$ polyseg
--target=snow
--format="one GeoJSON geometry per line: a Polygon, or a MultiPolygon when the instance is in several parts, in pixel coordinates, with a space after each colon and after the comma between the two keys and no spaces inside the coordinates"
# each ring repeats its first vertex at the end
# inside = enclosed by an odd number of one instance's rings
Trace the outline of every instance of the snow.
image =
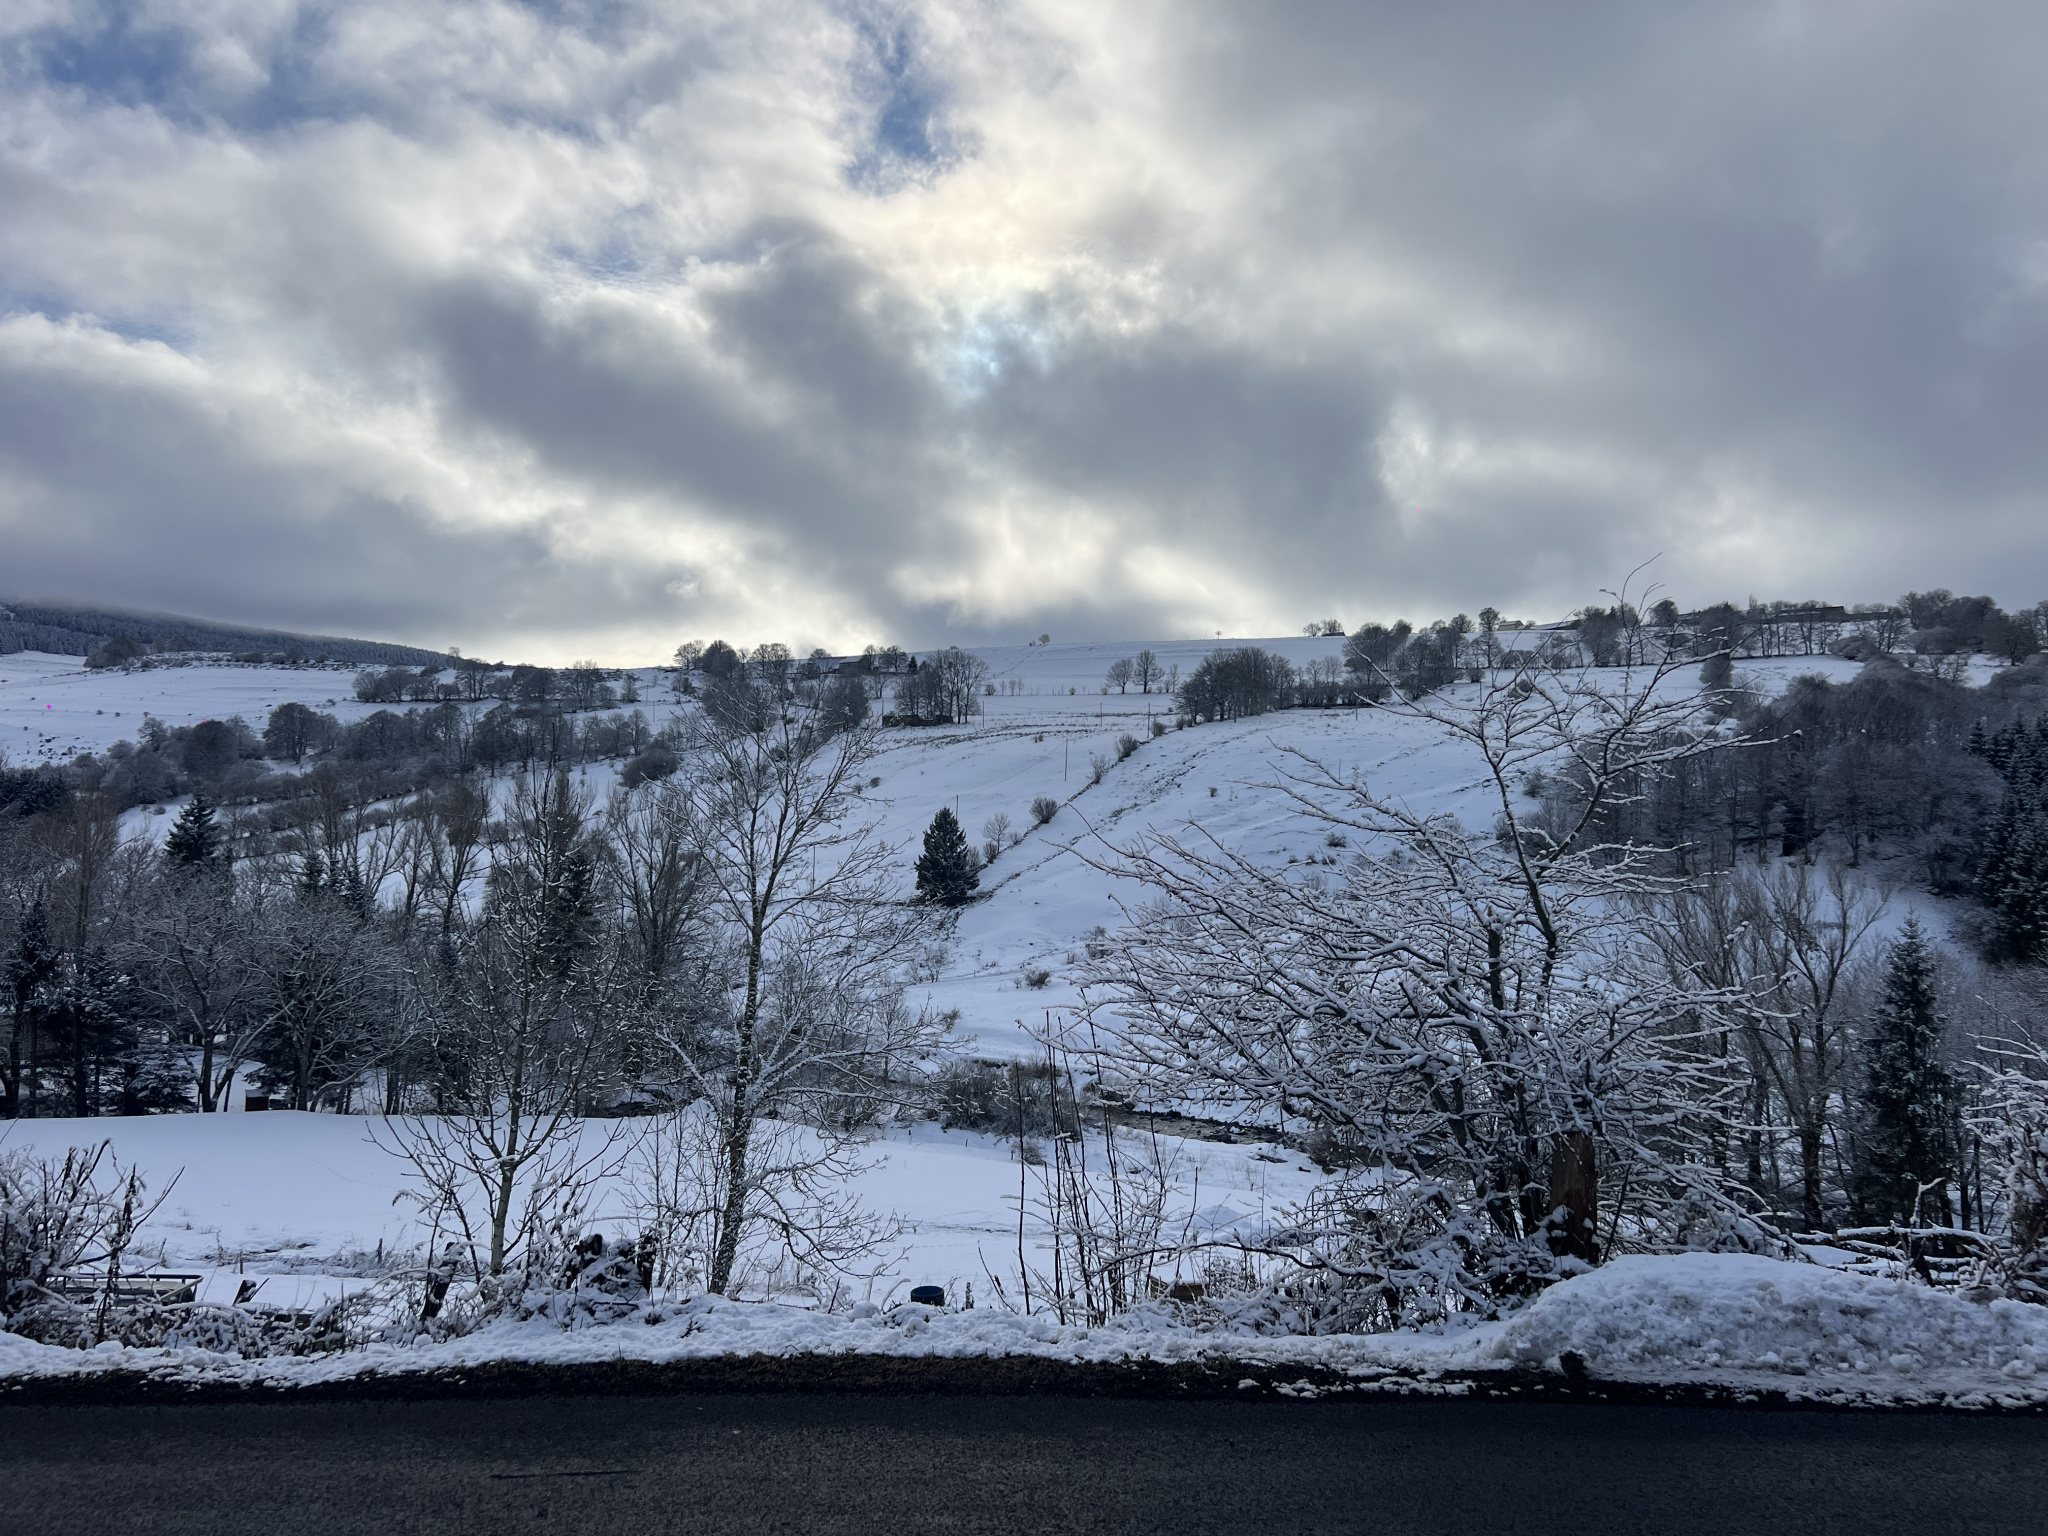
{"type": "MultiPolygon", "coordinates": [[[[1192,1326],[1171,1310],[1145,1311],[1105,1329],[1079,1329],[988,1307],[985,1272],[1015,1272],[1019,1164],[1005,1143],[923,1124],[876,1139],[860,1191],[869,1206],[901,1216],[905,1234],[863,1296],[873,1316],[826,1315],[808,1307],[699,1300],[647,1320],[574,1331],[544,1323],[506,1324],[445,1344],[263,1362],[120,1349],[84,1356],[0,1334],[0,1373],[25,1375],[121,1368],[314,1380],[361,1370],[436,1370],[488,1359],[695,1358],[724,1352],[1033,1355],[1078,1360],[1226,1358],[1374,1373],[1547,1368],[1570,1352],[1597,1376],[1762,1383],[1801,1395],[2037,1402],[2048,1355],[2048,1311],[2001,1301],[1984,1306],[1907,1283],[1743,1256],[1624,1258],[1552,1289],[1508,1321],[1434,1335],[1284,1339],[1192,1326]],[[972,1281],[985,1303],[971,1313],[893,1307],[913,1283],[939,1283],[956,1299],[972,1281]]],[[[943,964],[912,999],[957,1016],[955,1049],[996,1058],[1034,1052],[1029,1027],[1074,1004],[1073,971],[1094,929],[1116,927],[1130,893],[1086,859],[1152,832],[1199,832],[1274,866],[1331,856],[1321,837],[1268,788],[1283,750],[1294,748],[1361,775],[1377,793],[1484,825],[1493,812],[1472,765],[1424,724],[1384,710],[1298,711],[1150,736],[1149,719],[1171,711],[1161,695],[1101,693],[1103,669],[1142,647],[1138,643],[981,649],[999,691],[971,726],[886,732],[866,798],[876,834],[898,849],[906,892],[920,835],[939,805],[952,805],[977,843],[984,818],[1001,811],[1026,838],[983,873],[984,898],[960,912],[943,964]],[[1142,745],[1091,786],[1088,762],[1128,731],[1142,745]],[[1029,804],[1046,794],[1063,806],[1049,826],[1032,828],[1029,804]]],[[[280,1113],[15,1123],[0,1132],[0,1146],[58,1151],[104,1138],[171,1195],[142,1234],[149,1258],[170,1269],[201,1272],[210,1298],[259,1278],[263,1301],[294,1308],[362,1284],[360,1255],[417,1243],[399,1160],[378,1147],[370,1118],[280,1113]]],[[[145,710],[174,726],[238,713],[256,727],[287,698],[349,718],[364,714],[343,671],[220,665],[87,673],[77,658],[18,653],[0,657],[0,751],[11,764],[61,760],[135,735],[145,710]]],[[[1182,1142],[1184,1218],[1192,1231],[1256,1236],[1269,1210],[1304,1197],[1320,1178],[1310,1166],[1267,1148],[1182,1142]]],[[[1151,642],[1162,663],[1186,673],[1219,644],[1263,644],[1299,663],[1340,652],[1341,639],[1151,642]]],[[[1809,672],[1846,680],[1857,668],[1832,657],[1744,663],[1742,673],[1767,689],[1809,672]]],[[[641,681],[651,722],[663,723],[666,692],[651,669],[641,681]]],[[[591,764],[579,777],[597,795],[609,789],[616,768],[591,764]]],[[[1027,1215],[1025,1245],[1040,1263],[1048,1237],[1027,1215]]],[[[615,1187],[597,1214],[622,1224],[625,1199],[615,1187]]],[[[599,1122],[586,1135],[632,1131],[631,1122],[599,1122]]]]}
{"type": "MultiPolygon", "coordinates": [[[[202,1274],[313,1274],[321,1266],[357,1270],[380,1249],[398,1251],[421,1241],[405,1192],[410,1166],[389,1150],[397,1141],[381,1118],[276,1111],[254,1114],[14,1121],[0,1129],[0,1150],[26,1149],[47,1156],[106,1139],[121,1165],[142,1167],[153,1194],[171,1191],[137,1239],[142,1256],[161,1269],[202,1274]]],[[[969,1281],[986,1291],[986,1273],[1015,1274],[1020,1170],[1027,1193],[1026,1239],[1032,1264],[1049,1264],[1037,1169],[1021,1169],[1010,1147],[999,1140],[919,1122],[875,1138],[867,1147],[858,1193],[871,1210],[900,1217],[905,1229],[860,1297],[877,1301],[906,1295],[911,1284],[936,1283],[959,1295],[969,1281]]],[[[1262,1212],[1301,1201],[1323,1177],[1303,1158],[1274,1156],[1268,1147],[1162,1139],[1201,1228],[1264,1229],[1262,1212]]],[[[600,1185],[591,1208],[595,1224],[623,1233],[633,1227],[630,1193],[620,1178],[600,1185]]],[[[586,1122],[582,1129],[588,1151],[612,1137],[617,1162],[654,1122],[627,1119],[586,1122]]]]}
{"type": "MultiPolygon", "coordinates": [[[[2048,1403],[2048,1310],[2003,1300],[1983,1304],[1913,1283],[1743,1255],[1626,1256],[1556,1286],[1504,1321],[1400,1335],[1271,1336],[1162,1305],[1093,1329],[991,1307],[986,1272],[1015,1276],[1019,1166],[1002,1142],[922,1125],[874,1143],[860,1193],[873,1206],[902,1216],[905,1233],[850,1309],[831,1315],[813,1306],[698,1299],[654,1306],[611,1325],[567,1328],[545,1321],[505,1322],[443,1344],[375,1345],[330,1356],[243,1361],[198,1350],[60,1350],[0,1333],[0,1376],[44,1376],[108,1370],[301,1384],[372,1372],[449,1370],[493,1360],[562,1364],[623,1358],[663,1363],[731,1354],[863,1354],[971,1358],[1017,1355],[1087,1363],[1225,1361],[1341,1372],[1363,1381],[1505,1371],[1557,1372],[1563,1355],[1577,1354],[1594,1380],[1707,1383],[1838,1402],[2048,1403]],[[941,1310],[900,1305],[912,1284],[941,1283],[954,1306],[941,1310]],[[981,1305],[958,1309],[971,1284],[981,1305]]],[[[398,1247],[419,1240],[402,1202],[406,1166],[379,1146],[377,1120],[273,1111],[262,1115],[14,1122],[0,1145],[52,1151],[102,1138],[173,1191],[141,1236],[154,1268],[202,1275],[201,1300],[227,1304],[247,1282],[258,1287],[251,1304],[301,1312],[378,1283],[357,1273],[378,1243],[398,1247]]],[[[1304,1161],[1250,1145],[1185,1143],[1185,1223],[1200,1234],[1258,1236],[1269,1210],[1305,1196],[1320,1176],[1304,1161]]],[[[1045,1263],[1048,1236],[1035,1209],[1028,1209],[1025,1239],[1032,1263],[1045,1263]]],[[[597,1205],[601,1225],[626,1226],[617,1188],[597,1205]]],[[[634,1130],[634,1122],[595,1122],[589,1136],[634,1130]]]]}
{"type": "Polygon", "coordinates": [[[297,701],[348,722],[389,706],[361,704],[353,695],[354,670],[201,662],[144,669],[87,671],[82,658],[27,651],[0,655],[0,751],[13,766],[66,761],[82,752],[100,753],[119,740],[135,740],[147,713],[171,727],[239,716],[260,733],[271,709],[284,702],[297,701]]]}
{"type": "MultiPolygon", "coordinates": [[[[174,1380],[310,1385],[381,1373],[447,1372],[499,1361],[562,1366],[626,1360],[665,1364],[732,1356],[874,1356],[968,1359],[1022,1356],[1070,1362],[1234,1365],[1280,1371],[1312,1367],[1365,1388],[1438,1384],[1451,1391],[1466,1373],[1559,1372],[1563,1354],[1576,1353],[1592,1382],[1692,1383],[1829,1403],[2023,1407],[2048,1403],[2039,1372],[2048,1361],[2048,1310],[2005,1301],[1982,1305],[1904,1282],[1872,1280],[1805,1265],[1744,1255],[1628,1257],[1553,1287],[1517,1316],[1461,1330],[1389,1335],[1271,1336],[1225,1326],[1198,1327],[1177,1309],[1152,1306],[1095,1328],[989,1307],[858,1306],[843,1314],[701,1296],[677,1306],[652,1306],[613,1324],[567,1327],[541,1320],[499,1323],[463,1338],[429,1344],[384,1344],[313,1357],[246,1360],[204,1351],[104,1346],[90,1353],[51,1348],[0,1333],[0,1374],[24,1378],[130,1372],[174,1380]]],[[[1304,1382],[1288,1395],[1316,1395],[1320,1389],[1304,1382]]]]}
{"type": "Polygon", "coordinates": [[[2048,1362],[2048,1309],[2003,1299],[1980,1304],[1927,1286],[1754,1256],[1696,1254],[1667,1257],[1625,1256],[1547,1292],[1498,1328],[1486,1351],[1501,1362],[1538,1365],[1576,1352],[1594,1375],[1667,1379],[1673,1374],[1752,1373],[1844,1383],[1902,1380],[1953,1391],[2031,1383],[2048,1362]]]}

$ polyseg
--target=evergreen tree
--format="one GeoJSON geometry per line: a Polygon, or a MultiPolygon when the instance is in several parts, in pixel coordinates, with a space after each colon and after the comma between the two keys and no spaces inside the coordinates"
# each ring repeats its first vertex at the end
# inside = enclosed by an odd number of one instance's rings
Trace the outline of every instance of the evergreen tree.
{"type": "Polygon", "coordinates": [[[180,813],[165,841],[164,856],[170,866],[182,868],[201,868],[213,866],[220,859],[222,835],[216,821],[213,808],[203,795],[195,792],[190,802],[180,813]]]}
{"type": "Polygon", "coordinates": [[[1852,1196],[1864,1220],[1905,1223],[1918,1211],[1923,1220],[1947,1226],[1953,1220],[1947,1183],[1954,1169],[1959,1102],[1956,1084],[1939,1059],[1945,1025],[1936,994],[1934,956],[1916,919],[1909,919],[1887,960],[1880,999],[1864,1047],[1864,1078],[1858,1097],[1859,1122],[1852,1196]],[[1922,1196],[1921,1185],[1938,1184],[1922,1196]]]}
{"type": "Polygon", "coordinates": [[[42,1025],[51,1049],[53,1079],[68,1095],[67,1113],[75,1117],[90,1117],[119,1106],[136,1073],[135,1054],[144,1043],[144,1003],[134,979],[117,968],[101,950],[92,947],[65,965],[50,989],[48,1001],[42,1011],[42,1025]]]}
{"type": "Polygon", "coordinates": [[[922,854],[916,865],[918,894],[923,899],[943,905],[956,906],[970,899],[978,885],[978,876],[973,856],[957,819],[950,808],[940,807],[925,835],[922,854]]]}
{"type": "Polygon", "coordinates": [[[2048,959],[2048,808],[2023,806],[2018,795],[2010,792],[1988,836],[1979,879],[1979,892],[1992,911],[1987,946],[1993,958],[2028,964],[2048,959]]]}
{"type": "Polygon", "coordinates": [[[2028,965],[2048,960],[2048,735],[2038,720],[2032,730],[2019,721],[1994,733],[1973,732],[1969,751],[1985,759],[2005,780],[2006,790],[1998,815],[1988,820],[1979,839],[1976,891],[1991,913],[1985,943],[1990,957],[2028,965]]]}
{"type": "Polygon", "coordinates": [[[46,910],[41,900],[34,902],[21,921],[15,949],[4,970],[12,1007],[9,1054],[6,1062],[5,1113],[11,1119],[24,1112],[24,1091],[31,1105],[35,1097],[34,1077],[38,1069],[38,1028],[41,1018],[41,994],[58,976],[61,956],[51,938],[46,910]]]}

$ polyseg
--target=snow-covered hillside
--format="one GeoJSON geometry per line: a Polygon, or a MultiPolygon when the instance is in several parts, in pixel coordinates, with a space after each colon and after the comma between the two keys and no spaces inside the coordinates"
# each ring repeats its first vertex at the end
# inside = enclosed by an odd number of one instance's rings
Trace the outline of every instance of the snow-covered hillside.
{"type": "MultiPolygon", "coordinates": [[[[1163,695],[1102,690],[1105,668],[1141,644],[994,648],[979,652],[997,689],[970,726],[887,730],[863,797],[874,832],[893,849],[906,896],[921,835],[939,806],[953,807],[973,840],[995,814],[1026,835],[982,873],[983,898],[964,908],[915,1001],[956,1017],[954,1050],[994,1058],[1032,1054],[1031,1026],[1075,1003],[1075,968],[1095,930],[1116,928],[1133,893],[1091,860],[1152,833],[1196,834],[1274,867],[1340,857],[1272,786],[1290,750],[1311,755],[1420,812],[1447,810],[1481,826],[1495,813],[1475,763],[1429,723],[1389,709],[1291,710],[1241,722],[1177,729],[1163,695]],[[1029,806],[1039,796],[1061,803],[1049,825],[1034,826],[1029,806]],[[1127,734],[1140,745],[1119,762],[1116,743],[1127,734]],[[1109,760],[1098,783],[1090,759],[1109,760]]],[[[359,1284],[365,1255],[416,1245],[403,1162],[379,1144],[378,1123],[358,1116],[278,1114],[11,1123],[0,1147],[51,1152],[109,1137],[118,1158],[175,1189],[142,1236],[150,1259],[214,1276],[269,1275],[263,1284],[316,1298],[359,1284]]],[[[2014,1389],[2048,1359],[2048,1336],[2026,1311],[1975,1321],[1960,1300],[1876,1301],[1757,1259],[1750,1269],[1608,1271],[1558,1290],[1516,1322],[1424,1349],[1428,1369],[1518,1362],[1568,1349],[1622,1371],[1790,1370],[1788,1348],[1852,1380],[1872,1370],[1915,1376],[1922,1346],[1851,1337],[1814,1317],[1899,1311],[1899,1328],[1938,1335],[1941,1372],[2014,1389]],[[1728,1316],[1727,1328],[1672,1330],[1668,1318],[1691,1308],[1728,1316]],[[1765,1327],[1755,1309],[1766,1291],[1791,1310],[1765,1327]]],[[[864,1286],[877,1302],[932,1282],[956,1298],[973,1285],[1039,1260],[1048,1244],[1039,1176],[1002,1141],[925,1124],[896,1128],[872,1142],[858,1192],[869,1208],[898,1216],[904,1229],[864,1286]]],[[[345,673],[228,664],[89,674],[76,659],[23,653],[0,658],[0,737],[12,765],[59,760],[133,737],[146,711],[171,726],[238,714],[254,726],[289,699],[350,719],[365,716],[345,673]]],[[[1323,1178],[1309,1162],[1276,1146],[1166,1140],[1162,1148],[1176,1165],[1175,1221],[1186,1234],[1257,1233],[1323,1178]]],[[[938,1321],[927,1344],[959,1354],[1014,1348],[1085,1356],[1178,1347],[1151,1335],[1122,1344],[1002,1323],[938,1321]]],[[[755,1323],[722,1322],[684,1349],[729,1348],[898,1348],[899,1334],[844,1335],[862,1320],[817,1320],[764,1342],[755,1323]]],[[[1807,659],[1746,665],[1753,685],[1774,692],[1798,674],[1851,677],[1852,663],[1807,659]]],[[[1340,652],[1341,639],[1257,641],[1301,664],[1340,652]]],[[[1218,642],[1151,643],[1163,665],[1189,672],[1218,642]]],[[[673,709],[661,673],[642,674],[643,709],[657,728],[673,709]]],[[[592,1214],[622,1228],[634,1219],[624,1185],[613,1183],[592,1214]]],[[[1389,1342],[1338,1363],[1396,1369],[1403,1346],[1389,1342]]],[[[610,790],[617,768],[595,764],[576,771],[593,795],[610,790]]],[[[159,833],[167,819],[136,811],[129,827],[159,833]]],[[[1301,1342],[1304,1361],[1330,1351],[1301,1342]]],[[[41,1353],[16,1369],[49,1367],[41,1353]]]]}
{"type": "MultiPolygon", "coordinates": [[[[1494,813],[1479,792],[1474,763],[1432,728],[1395,713],[1371,709],[1292,710],[1243,721],[1174,730],[1171,700],[1159,693],[1102,691],[1109,664],[1146,648],[1184,676],[1220,645],[1257,644],[1301,664],[1342,654],[1340,638],[1272,639],[1030,645],[977,649],[996,691],[970,726],[889,730],[873,772],[869,819],[880,839],[895,848],[906,895],[923,831],[940,806],[951,806],[974,843],[990,815],[1002,814],[1026,837],[982,874],[986,898],[963,911],[941,975],[920,989],[919,1000],[960,1015],[955,1040],[960,1050],[1001,1058],[1030,1049],[1024,1026],[1074,1002],[1072,967],[1094,929],[1116,926],[1127,891],[1072,851],[1100,854],[1150,833],[1196,829],[1244,855],[1281,864],[1330,856],[1321,829],[1306,823],[1270,788],[1286,750],[1304,751],[1423,811],[1451,810],[1484,825],[1494,813]],[[1051,824],[1033,828],[1030,805],[1040,795],[1063,803],[1051,824]],[[1126,734],[1141,742],[1134,756],[1116,763],[1117,741],[1126,734]],[[1095,757],[1113,761],[1098,784],[1089,782],[1095,757]],[[1170,729],[1153,739],[1149,723],[1163,717],[1170,729]],[[1024,982],[1042,971],[1050,977],[1038,988],[1024,982]]],[[[13,765],[65,759],[134,737],[145,711],[172,726],[238,714],[258,730],[275,705],[293,699],[348,721],[381,707],[356,702],[346,672],[235,664],[88,673],[78,659],[23,652],[0,659],[0,750],[13,765]]],[[[1805,672],[1846,680],[1857,667],[1836,657],[1749,663],[1743,669],[1766,692],[1805,672]]],[[[646,715],[657,728],[672,711],[664,675],[650,668],[640,675],[646,715]]],[[[591,764],[578,776],[598,796],[610,790],[616,768],[591,764]]],[[[137,811],[128,825],[160,835],[170,819],[137,811]]]]}

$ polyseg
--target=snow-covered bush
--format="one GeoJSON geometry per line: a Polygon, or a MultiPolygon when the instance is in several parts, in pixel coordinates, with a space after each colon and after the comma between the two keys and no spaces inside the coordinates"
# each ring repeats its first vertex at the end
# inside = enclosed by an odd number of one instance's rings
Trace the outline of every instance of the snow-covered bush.
{"type": "Polygon", "coordinates": [[[1300,754],[1271,788],[1360,851],[1338,877],[1269,868],[1197,833],[1127,846],[1104,863],[1149,888],[1153,902],[1082,974],[1097,1070],[1144,1098],[1317,1133],[1351,1170],[1317,1205],[1260,1246],[1294,1260],[1326,1313],[1365,1327],[1505,1309],[1614,1248],[1667,1241],[1649,1222],[1665,1211],[1680,1231],[1699,1231],[1698,1200],[1734,1207],[1711,1170],[1713,1148],[1739,1077],[1703,1040],[1726,997],[1661,965],[1634,918],[1634,899],[1661,888],[1655,850],[1600,840],[1603,812],[1677,760],[1712,748],[1694,699],[1670,687],[1670,664],[1605,674],[1527,672],[1396,706],[1447,733],[1476,757],[1506,826],[1475,833],[1447,815],[1421,815],[1300,754]],[[1534,768],[1571,762],[1581,798],[1571,821],[1524,827],[1514,787],[1534,768]]]}
{"type": "Polygon", "coordinates": [[[2029,1042],[1998,1047],[1973,1122],[1984,1139],[1985,1155],[2000,1172],[2004,1198],[2003,1243],[2008,1293],[2018,1299],[2048,1304],[2048,1049],[2029,1042]]]}
{"type": "Polygon", "coordinates": [[[12,1151],[0,1157],[0,1327],[42,1343],[85,1350],[110,1341],[131,1347],[186,1347],[253,1356],[310,1353],[342,1346],[370,1304],[361,1294],[302,1313],[256,1312],[164,1296],[137,1282],[127,1263],[138,1230],[170,1191],[151,1199],[139,1171],[115,1163],[105,1142],[94,1148],[71,1148],[61,1160],[12,1151]]]}
{"type": "Polygon", "coordinates": [[[124,1169],[110,1156],[110,1142],[91,1148],[69,1148],[62,1159],[38,1158],[24,1152],[0,1153],[0,1315],[12,1321],[30,1308],[60,1299],[55,1288],[60,1278],[97,1282],[103,1294],[97,1308],[102,1314],[112,1303],[113,1288],[136,1231],[164,1198],[148,1199],[146,1186],[137,1169],[124,1169]]]}
{"type": "Polygon", "coordinates": [[[251,1358],[317,1354],[344,1348],[366,1336],[365,1320],[376,1303],[369,1293],[363,1291],[301,1313],[254,1311],[240,1307],[189,1302],[128,1301],[105,1307],[50,1297],[37,1302],[8,1319],[7,1330],[58,1348],[89,1349],[112,1342],[128,1348],[196,1349],[251,1358]]]}

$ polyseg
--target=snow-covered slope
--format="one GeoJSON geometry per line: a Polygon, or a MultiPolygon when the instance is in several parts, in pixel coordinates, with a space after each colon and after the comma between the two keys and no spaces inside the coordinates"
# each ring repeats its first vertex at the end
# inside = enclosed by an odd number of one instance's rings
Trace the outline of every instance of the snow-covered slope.
{"type": "Polygon", "coordinates": [[[380,708],[356,702],[351,669],[200,663],[135,670],[88,671],[79,657],[25,651],[0,656],[0,752],[12,766],[65,761],[82,752],[101,752],[118,740],[135,740],[146,713],[173,727],[239,715],[260,732],[271,708],[295,700],[350,721],[380,708]]]}
{"type": "MultiPolygon", "coordinates": [[[[1144,648],[1184,676],[1219,645],[1257,644],[1300,664],[1342,654],[1341,638],[1284,638],[995,647],[977,650],[998,690],[972,725],[887,731],[868,797],[874,832],[895,849],[906,895],[923,831],[940,805],[951,806],[976,844],[987,818],[999,812],[1027,836],[983,873],[984,898],[963,911],[941,977],[920,990],[919,1000],[960,1015],[955,1037],[961,1050],[1003,1057],[1030,1049],[1023,1025],[1073,1003],[1072,964],[1096,927],[1114,927],[1127,891],[1072,851],[1101,855],[1150,831],[1199,831],[1244,854],[1277,863],[1326,856],[1322,830],[1303,822],[1270,787],[1287,749],[1309,753],[1422,810],[1453,810],[1482,826],[1494,815],[1475,777],[1477,765],[1425,725],[1379,710],[1299,710],[1150,736],[1152,719],[1172,720],[1172,703],[1160,693],[1102,692],[1107,666],[1144,648]],[[1051,824],[1033,828],[1029,805],[1041,795],[1063,802],[1051,824]],[[1132,758],[1115,763],[1117,741],[1127,733],[1142,743],[1132,758]],[[1100,783],[1091,784],[1091,757],[1113,760],[1100,783]],[[1039,970],[1051,975],[1040,989],[1022,983],[1039,970]]],[[[277,703],[295,699],[348,721],[377,708],[354,700],[347,672],[245,665],[196,665],[129,672],[87,672],[78,659],[27,652],[0,657],[0,752],[13,765],[58,760],[134,737],[145,711],[172,726],[238,714],[257,729],[277,703]]],[[[1830,657],[1749,664],[1759,686],[1773,689],[1800,672],[1850,677],[1856,666],[1830,657]]],[[[642,675],[643,708],[657,727],[671,711],[663,678],[651,668],[642,675]]],[[[614,766],[592,765],[579,771],[584,785],[601,796],[616,778],[614,766]]],[[[160,834],[168,820],[135,814],[130,824],[160,834]]]]}

